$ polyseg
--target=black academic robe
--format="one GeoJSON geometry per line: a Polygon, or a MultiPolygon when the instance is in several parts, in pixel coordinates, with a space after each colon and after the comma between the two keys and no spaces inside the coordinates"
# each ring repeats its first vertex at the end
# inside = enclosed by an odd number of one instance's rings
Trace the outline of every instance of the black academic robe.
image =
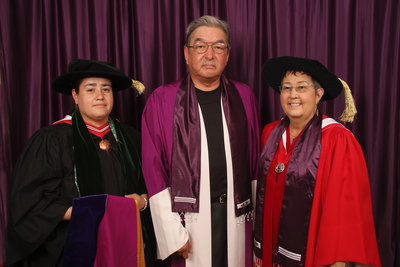
{"type": "MultiPolygon", "coordinates": [[[[15,166],[10,184],[9,193],[8,247],[6,253],[6,266],[61,266],[62,255],[68,227],[68,221],[62,221],[63,216],[75,197],[79,196],[75,180],[74,169],[72,127],[66,123],[59,123],[44,128],[36,132],[30,139],[28,145],[15,166]]],[[[111,147],[107,152],[97,148],[103,173],[105,189],[107,194],[122,196],[128,193],[136,193],[141,194],[146,192],[144,182],[133,192],[126,192],[126,181],[124,176],[123,159],[111,131],[102,138],[110,141],[111,147]]],[[[140,135],[134,128],[121,124],[127,134],[140,153],[141,149],[140,142],[140,135]]],[[[96,144],[101,140],[98,136],[91,134],[96,144]]]]}

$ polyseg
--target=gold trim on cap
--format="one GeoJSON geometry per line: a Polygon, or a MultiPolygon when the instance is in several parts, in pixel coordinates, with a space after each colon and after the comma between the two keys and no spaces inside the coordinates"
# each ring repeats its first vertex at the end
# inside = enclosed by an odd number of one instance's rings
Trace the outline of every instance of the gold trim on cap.
{"type": "Polygon", "coordinates": [[[357,110],[355,104],[354,99],[351,92],[350,88],[347,83],[343,80],[339,78],[340,82],[343,84],[345,97],[345,108],[342,114],[339,118],[342,122],[348,122],[352,123],[354,120],[355,115],[357,114],[357,110]]]}
{"type": "Polygon", "coordinates": [[[143,93],[145,91],[145,87],[141,82],[137,80],[131,79],[132,81],[132,88],[135,88],[139,94],[139,95],[143,93]]]}

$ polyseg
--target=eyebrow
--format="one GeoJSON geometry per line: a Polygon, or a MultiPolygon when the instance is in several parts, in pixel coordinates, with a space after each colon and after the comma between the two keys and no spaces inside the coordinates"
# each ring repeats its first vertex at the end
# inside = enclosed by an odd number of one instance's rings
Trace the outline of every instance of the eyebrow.
{"type": "MultiPolygon", "coordinates": [[[[88,83],[84,85],[85,87],[88,86],[95,86],[98,84],[96,83],[88,83]]],[[[103,86],[111,86],[111,84],[107,83],[103,83],[99,85],[103,86]]]]}
{"type": "MultiPolygon", "coordinates": [[[[308,83],[312,83],[312,81],[299,81],[295,83],[299,84],[297,83],[304,83],[302,82],[308,83]]],[[[290,83],[291,85],[291,82],[287,81],[286,82],[282,82],[282,84],[286,83],[290,83]]]]}
{"type": "MultiPolygon", "coordinates": [[[[203,41],[207,43],[208,43],[205,39],[201,38],[195,38],[197,39],[193,40],[193,42],[199,41],[203,41]]],[[[218,40],[212,43],[227,43],[223,40],[222,39],[218,40]]]]}

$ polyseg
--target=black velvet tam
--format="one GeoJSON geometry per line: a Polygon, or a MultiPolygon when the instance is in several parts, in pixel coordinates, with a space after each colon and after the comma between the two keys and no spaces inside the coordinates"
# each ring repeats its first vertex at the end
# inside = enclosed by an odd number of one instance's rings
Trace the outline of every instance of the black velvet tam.
{"type": "Polygon", "coordinates": [[[112,83],[112,87],[114,92],[126,89],[132,85],[132,80],[128,77],[120,70],[110,63],[106,62],[93,60],[83,59],[78,59],[70,62],[68,68],[68,72],[56,78],[52,83],[52,88],[56,91],[65,94],[70,94],[77,81],[84,78],[91,77],[98,77],[105,78],[109,79],[112,83]]]}
{"type": "Polygon", "coordinates": [[[322,101],[333,99],[341,93],[343,86],[337,76],[331,72],[322,64],[319,61],[307,58],[293,57],[287,56],[268,59],[263,65],[262,72],[263,77],[267,82],[275,91],[280,92],[279,90],[282,80],[288,71],[303,72],[308,75],[309,75],[321,85],[324,90],[324,94],[321,100],[322,101]]]}

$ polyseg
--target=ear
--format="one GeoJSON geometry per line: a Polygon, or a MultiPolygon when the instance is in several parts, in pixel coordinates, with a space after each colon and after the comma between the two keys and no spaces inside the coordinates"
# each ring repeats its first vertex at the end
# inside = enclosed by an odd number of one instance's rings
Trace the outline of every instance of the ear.
{"type": "Polygon", "coordinates": [[[187,65],[188,63],[188,56],[189,58],[188,52],[189,54],[188,47],[186,46],[184,46],[184,55],[186,63],[187,65]]]}
{"type": "Polygon", "coordinates": [[[317,101],[316,105],[317,104],[319,103],[321,99],[324,94],[324,89],[322,88],[318,88],[316,91],[317,101]]]}
{"type": "Polygon", "coordinates": [[[78,95],[75,90],[76,89],[72,89],[71,93],[73,98],[75,102],[75,104],[78,104],[78,95]]]}
{"type": "Polygon", "coordinates": [[[229,55],[230,49],[229,51],[228,49],[227,54],[225,65],[227,65],[229,59],[229,55]]]}

